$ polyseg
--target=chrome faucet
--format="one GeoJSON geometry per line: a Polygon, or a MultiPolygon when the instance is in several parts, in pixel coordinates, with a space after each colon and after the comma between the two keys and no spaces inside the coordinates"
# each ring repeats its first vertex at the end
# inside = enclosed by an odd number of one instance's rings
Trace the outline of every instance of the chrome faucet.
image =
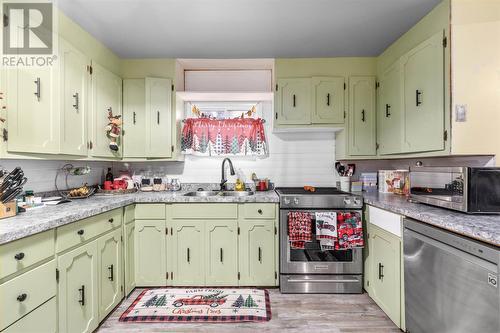
{"type": "Polygon", "coordinates": [[[226,185],[227,181],[225,173],[225,163],[226,161],[229,162],[230,169],[230,173],[231,175],[235,175],[235,173],[232,162],[229,158],[225,158],[222,163],[222,173],[220,186],[220,190],[222,191],[226,190],[226,185]]]}

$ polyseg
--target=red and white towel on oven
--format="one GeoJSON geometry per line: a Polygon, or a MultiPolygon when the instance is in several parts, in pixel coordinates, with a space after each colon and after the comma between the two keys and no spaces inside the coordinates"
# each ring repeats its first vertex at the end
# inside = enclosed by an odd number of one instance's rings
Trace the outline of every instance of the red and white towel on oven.
{"type": "Polygon", "coordinates": [[[312,241],[312,214],[307,212],[288,212],[288,231],[289,239],[292,248],[304,249],[305,245],[305,242],[309,242],[312,241]]]}
{"type": "Polygon", "coordinates": [[[338,235],[337,232],[337,212],[315,212],[316,225],[316,239],[320,242],[321,250],[334,250],[338,235]]]}
{"type": "Polygon", "coordinates": [[[354,248],[360,248],[364,247],[363,228],[362,223],[361,214],[357,212],[339,212],[337,215],[338,241],[335,245],[335,249],[338,250],[354,248]]]}

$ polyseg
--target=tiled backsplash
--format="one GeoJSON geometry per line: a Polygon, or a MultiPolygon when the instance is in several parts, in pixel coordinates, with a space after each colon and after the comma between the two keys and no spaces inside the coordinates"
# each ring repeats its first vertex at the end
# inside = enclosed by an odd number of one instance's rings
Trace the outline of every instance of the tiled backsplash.
{"type": "MultiPolygon", "coordinates": [[[[75,166],[82,166],[89,165],[92,171],[87,175],[83,176],[68,176],[68,185],[71,187],[77,187],[87,183],[90,185],[102,183],[104,176],[107,171],[107,167],[111,167],[111,162],[95,162],[73,161],[58,161],[36,160],[7,160],[5,159],[0,161],[0,166],[10,171],[19,165],[22,168],[28,180],[23,190],[32,190],[36,192],[46,192],[55,190],[55,177],[60,168],[66,164],[71,163],[75,166]]],[[[65,178],[62,172],[58,178],[58,185],[60,189],[65,189],[65,178]]]]}

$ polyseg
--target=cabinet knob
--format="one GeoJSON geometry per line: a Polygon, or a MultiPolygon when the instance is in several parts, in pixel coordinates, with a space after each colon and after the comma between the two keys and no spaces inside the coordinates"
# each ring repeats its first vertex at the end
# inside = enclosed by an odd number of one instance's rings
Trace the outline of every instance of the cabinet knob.
{"type": "Polygon", "coordinates": [[[27,294],[25,293],[22,294],[17,297],[17,299],[20,303],[21,302],[25,301],[27,297],[27,294]]]}
{"type": "Polygon", "coordinates": [[[84,230],[82,229],[81,229],[77,231],[77,234],[81,236],[82,235],[84,234],[84,230]]]}
{"type": "Polygon", "coordinates": [[[113,217],[112,219],[111,217],[108,221],[108,222],[113,223],[114,221],[113,217]]]}
{"type": "Polygon", "coordinates": [[[18,253],[13,257],[17,260],[22,260],[25,256],[26,255],[22,252],[18,253]]]}
{"type": "Polygon", "coordinates": [[[261,216],[263,213],[262,209],[258,209],[258,212],[261,216]]]}

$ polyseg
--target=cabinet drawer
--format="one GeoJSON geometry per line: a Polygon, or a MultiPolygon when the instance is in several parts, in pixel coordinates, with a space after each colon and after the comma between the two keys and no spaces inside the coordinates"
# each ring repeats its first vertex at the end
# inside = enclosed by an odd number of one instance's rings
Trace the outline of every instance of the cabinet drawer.
{"type": "Polygon", "coordinates": [[[114,229],[122,224],[122,209],[116,209],[111,211],[98,215],[61,227],[57,229],[57,236],[56,249],[58,253],[79,244],[82,244],[91,239],[104,233],[114,229]]]}
{"type": "Polygon", "coordinates": [[[172,208],[172,217],[175,219],[208,219],[215,218],[236,219],[238,215],[237,204],[193,204],[187,203],[189,204],[174,204],[172,208]]]}
{"type": "Polygon", "coordinates": [[[166,215],[165,211],[166,209],[165,204],[136,204],[135,209],[135,218],[138,219],[164,219],[166,215]]]}
{"type": "Polygon", "coordinates": [[[124,223],[127,224],[135,220],[135,205],[129,205],[124,208],[124,223]]]}
{"type": "Polygon", "coordinates": [[[56,295],[56,265],[55,260],[53,260],[0,285],[0,309],[2,309],[2,314],[0,317],[0,330],[6,327],[25,315],[49,299],[56,295]]]}
{"type": "Polygon", "coordinates": [[[402,235],[401,231],[402,229],[402,218],[400,215],[383,210],[372,206],[368,206],[369,222],[374,225],[378,226],[378,227],[399,237],[403,236],[402,235]]]}
{"type": "Polygon", "coordinates": [[[246,204],[243,204],[243,214],[245,219],[275,219],[275,214],[276,208],[275,204],[250,203],[246,204]]]}
{"type": "Polygon", "coordinates": [[[41,261],[54,255],[54,230],[44,232],[0,246],[0,279],[5,277],[41,261]]]}
{"type": "Polygon", "coordinates": [[[54,297],[39,307],[34,310],[30,313],[13,324],[3,331],[3,333],[55,333],[57,329],[56,312],[56,298],[54,297]]]}

